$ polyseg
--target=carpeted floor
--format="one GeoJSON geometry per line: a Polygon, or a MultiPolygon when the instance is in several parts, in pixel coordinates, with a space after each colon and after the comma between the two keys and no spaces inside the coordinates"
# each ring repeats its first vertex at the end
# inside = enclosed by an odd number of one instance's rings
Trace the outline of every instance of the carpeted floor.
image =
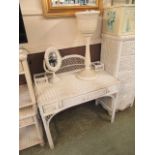
{"type": "Polygon", "coordinates": [[[100,106],[95,106],[94,102],[90,102],[92,103],[87,103],[67,110],[57,115],[56,116],[51,123],[51,130],[54,134],[54,138],[55,148],[52,150],[50,150],[46,139],[45,140],[46,143],[44,147],[42,147],[39,145],[20,151],[20,155],[134,155],[135,149],[135,120],[134,107],[126,109],[126,110],[121,112],[117,112],[115,121],[112,125],[110,122],[110,119],[105,110],[100,106]]]}

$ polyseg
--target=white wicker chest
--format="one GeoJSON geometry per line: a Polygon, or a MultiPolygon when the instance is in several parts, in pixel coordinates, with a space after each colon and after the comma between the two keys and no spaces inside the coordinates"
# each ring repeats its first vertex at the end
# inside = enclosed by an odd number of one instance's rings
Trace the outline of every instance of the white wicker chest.
{"type": "Polygon", "coordinates": [[[104,33],[102,44],[101,61],[104,62],[105,68],[105,70],[115,77],[119,79],[121,82],[120,89],[118,97],[117,108],[119,110],[123,110],[127,107],[132,105],[134,101],[134,92],[135,94],[134,85],[134,47],[135,43],[134,39],[134,35],[126,36],[117,36],[105,35],[104,33]]]}
{"type": "MultiPolygon", "coordinates": [[[[120,90],[120,91],[118,95],[117,110],[123,110],[128,107],[133,105],[134,101],[135,94],[134,85],[134,62],[135,48],[134,21],[134,5],[122,5],[118,6],[113,6],[106,9],[104,14],[103,21],[103,27],[102,42],[101,59],[102,63],[104,63],[105,70],[115,77],[119,79],[121,81],[120,90]]],[[[109,101],[105,99],[103,102],[107,103],[107,105],[111,103],[109,101]]]]}

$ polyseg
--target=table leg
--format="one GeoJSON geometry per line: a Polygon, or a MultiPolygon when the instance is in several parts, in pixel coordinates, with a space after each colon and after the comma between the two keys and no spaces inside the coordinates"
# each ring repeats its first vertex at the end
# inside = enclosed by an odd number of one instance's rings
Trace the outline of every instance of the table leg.
{"type": "Polygon", "coordinates": [[[53,141],[49,127],[48,123],[47,123],[46,119],[43,114],[42,107],[39,108],[41,116],[43,123],[46,134],[50,148],[53,149],[54,148],[54,144],[53,141]]]}
{"type": "Polygon", "coordinates": [[[117,98],[117,96],[119,95],[115,94],[115,97],[112,98],[112,112],[111,119],[111,123],[113,123],[115,119],[116,108],[117,98]]]}

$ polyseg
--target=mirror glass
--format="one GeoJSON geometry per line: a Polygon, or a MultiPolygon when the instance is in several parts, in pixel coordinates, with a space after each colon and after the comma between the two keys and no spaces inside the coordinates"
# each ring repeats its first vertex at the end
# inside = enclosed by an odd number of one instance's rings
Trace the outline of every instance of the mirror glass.
{"type": "Polygon", "coordinates": [[[103,0],[42,0],[43,12],[44,16],[47,17],[54,17],[71,16],[75,16],[75,12],[81,11],[92,10],[100,10],[100,14],[102,12],[103,8],[103,0]]]}
{"type": "Polygon", "coordinates": [[[56,66],[58,62],[57,63],[58,59],[57,61],[57,55],[54,51],[50,53],[48,58],[49,64],[53,67],[55,67],[56,66]]]}
{"type": "Polygon", "coordinates": [[[53,7],[68,6],[96,6],[97,4],[96,5],[96,0],[51,0],[51,4],[53,7]]]}
{"type": "Polygon", "coordinates": [[[48,70],[47,72],[50,71],[50,72],[54,72],[58,70],[59,70],[60,66],[61,66],[61,62],[62,60],[59,52],[56,48],[52,47],[48,47],[50,48],[46,49],[44,57],[45,62],[45,66],[44,67],[45,71],[48,70]]]}

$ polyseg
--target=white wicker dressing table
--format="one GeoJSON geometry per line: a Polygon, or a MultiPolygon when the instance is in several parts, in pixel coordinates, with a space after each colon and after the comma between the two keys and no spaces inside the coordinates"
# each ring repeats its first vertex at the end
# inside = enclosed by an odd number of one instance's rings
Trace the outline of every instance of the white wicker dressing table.
{"type": "Polygon", "coordinates": [[[57,74],[57,75],[60,79],[60,81],[55,83],[49,83],[49,75],[48,77],[45,73],[41,74],[38,74],[34,75],[35,89],[37,102],[42,120],[43,122],[46,134],[50,148],[53,149],[54,145],[53,141],[49,127],[50,122],[55,115],[61,111],[80,104],[103,97],[107,96],[112,98],[112,103],[113,105],[111,118],[111,122],[113,122],[115,117],[115,109],[116,105],[115,105],[117,97],[117,93],[119,89],[119,85],[120,83],[118,80],[107,73],[103,71],[99,71],[98,73],[97,71],[97,78],[93,80],[81,80],[76,77],[77,73],[78,72],[68,72],[57,74]]]}

